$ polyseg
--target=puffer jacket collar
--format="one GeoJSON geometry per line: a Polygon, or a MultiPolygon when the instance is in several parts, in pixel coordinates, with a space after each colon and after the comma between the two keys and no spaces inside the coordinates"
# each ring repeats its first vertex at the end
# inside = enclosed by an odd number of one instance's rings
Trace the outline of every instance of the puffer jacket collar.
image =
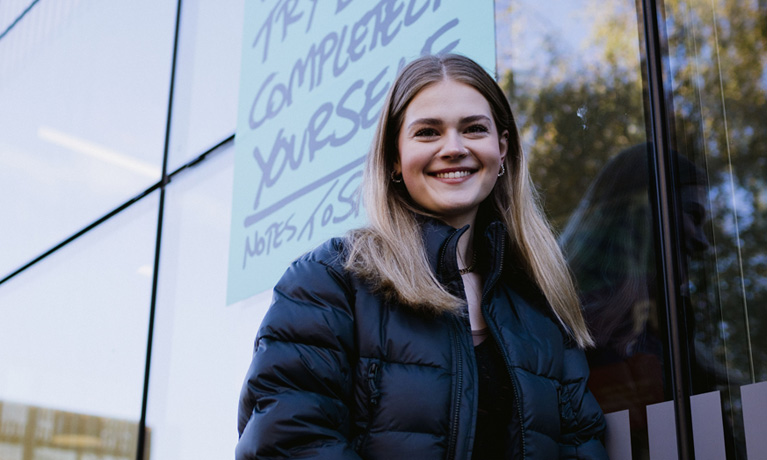
{"type": "MultiPolygon", "coordinates": [[[[461,294],[462,283],[457,260],[456,252],[459,238],[469,229],[469,225],[456,229],[435,218],[421,217],[421,229],[428,259],[432,270],[438,279],[452,294],[461,294]]],[[[475,244],[479,264],[487,269],[486,286],[493,284],[501,274],[504,264],[505,249],[507,237],[506,227],[499,219],[493,218],[485,221],[478,215],[474,238],[480,244],[475,244]],[[484,241],[479,241],[480,237],[484,237],[484,241]]]]}

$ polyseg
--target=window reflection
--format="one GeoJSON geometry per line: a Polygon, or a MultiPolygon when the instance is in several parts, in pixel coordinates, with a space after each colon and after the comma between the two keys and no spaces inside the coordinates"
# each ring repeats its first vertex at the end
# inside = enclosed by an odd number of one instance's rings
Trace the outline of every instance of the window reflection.
{"type": "Polygon", "coordinates": [[[30,1],[0,2],[0,21],[15,19],[28,6],[29,11],[0,38],[0,207],[4,222],[0,228],[0,280],[158,182],[161,175],[176,8],[175,2],[156,2],[145,0],[129,2],[66,1],[30,1]]]}
{"type": "Polygon", "coordinates": [[[172,132],[168,164],[169,171],[173,171],[233,134],[236,125],[243,22],[244,0],[217,2],[195,0],[181,2],[180,32],[173,103],[172,132]]]}
{"type": "Polygon", "coordinates": [[[706,212],[701,224],[697,205],[683,208],[684,252],[687,278],[682,280],[691,353],[691,380],[693,394],[711,391],[721,392],[728,458],[745,459],[747,449],[741,395],[742,385],[767,381],[767,311],[763,307],[767,302],[767,159],[764,153],[767,128],[763,120],[767,105],[767,38],[765,26],[767,19],[764,2],[672,0],[666,2],[670,82],[677,150],[705,171],[707,181],[700,181],[696,190],[681,190],[678,197],[684,204],[692,194],[706,212]]]}
{"type": "MultiPolygon", "coordinates": [[[[649,449],[645,405],[666,400],[664,327],[655,298],[655,245],[648,189],[646,130],[636,11],[633,4],[622,2],[557,2],[553,5],[520,0],[496,3],[497,30],[506,35],[498,35],[499,72],[512,105],[517,114],[534,181],[540,187],[549,217],[560,232],[564,230],[563,244],[588,305],[587,316],[600,347],[590,354],[592,367],[591,388],[605,412],[629,411],[633,459],[645,459],[649,449]]],[[[619,446],[620,452],[632,451],[631,446],[619,446]]]]}
{"type": "MultiPolygon", "coordinates": [[[[558,230],[583,292],[586,312],[600,346],[589,354],[592,365],[592,388],[606,412],[630,409],[633,458],[648,458],[645,405],[665,400],[673,394],[665,377],[670,362],[665,347],[664,306],[658,303],[652,215],[648,193],[647,145],[642,88],[639,33],[634,2],[549,2],[546,15],[536,3],[523,0],[497,0],[496,10],[499,75],[516,112],[535,182],[541,187],[547,211],[558,230]]],[[[746,444],[740,392],[743,385],[767,381],[767,309],[767,265],[767,128],[762,119],[767,107],[767,41],[764,2],[668,0],[659,6],[666,32],[667,72],[664,90],[670,97],[673,161],[671,196],[659,197],[677,205],[680,240],[671,243],[682,258],[677,280],[684,338],[687,342],[691,394],[702,395],[715,391],[720,393],[722,420],[728,458],[745,458],[746,444]]]]}
{"type": "MultiPolygon", "coordinates": [[[[628,409],[633,438],[633,450],[635,458],[644,458],[648,455],[647,422],[646,406],[664,401],[667,388],[664,369],[668,366],[665,349],[666,326],[663,322],[663,304],[659,306],[656,266],[655,234],[648,187],[651,179],[648,172],[652,144],[640,144],[620,152],[600,171],[562,233],[561,242],[581,290],[585,317],[597,343],[595,348],[587,351],[591,371],[590,388],[606,412],[628,409]]],[[[700,254],[710,247],[702,228],[706,219],[706,177],[704,172],[688,160],[672,153],[676,161],[684,213],[684,230],[690,253],[700,254]]],[[[715,370],[696,361],[691,368],[693,382],[716,377],[715,370]]],[[[713,350],[699,347],[700,356],[710,356],[713,350]]],[[[688,331],[687,337],[694,337],[694,331],[688,331]]]]}
{"type": "MultiPolygon", "coordinates": [[[[50,460],[95,460],[99,459],[122,460],[133,460],[136,455],[138,422],[57,410],[4,401],[0,401],[0,459],[5,460],[43,459],[50,460]]],[[[147,454],[144,459],[149,459],[147,454]]]]}
{"type": "MultiPolygon", "coordinates": [[[[96,443],[113,451],[123,449],[120,445],[130,446],[134,459],[136,446],[135,430],[141,413],[152,280],[151,273],[157,229],[158,196],[155,192],[0,286],[0,444],[15,452],[22,440],[26,450],[52,452],[56,449],[67,449],[77,442],[90,446],[96,443]],[[120,439],[104,433],[111,428],[111,419],[133,424],[133,440],[116,441],[114,446],[109,439],[120,439]],[[27,436],[40,431],[41,441],[28,441],[27,436]],[[48,409],[60,415],[50,416],[48,409]]],[[[62,458],[56,453],[57,457],[27,456],[22,459],[62,458]]]]}
{"type": "Polygon", "coordinates": [[[166,194],[160,279],[154,330],[155,336],[162,339],[154,342],[146,422],[153,430],[152,457],[163,459],[203,460],[228,458],[237,441],[237,430],[232,430],[231,400],[239,394],[243,373],[252,358],[253,337],[271,301],[271,290],[231,305],[226,306],[227,268],[234,157],[233,141],[210,154],[202,167],[187,169],[175,176],[166,194]],[[206,395],[190,405],[190,395],[206,395]]]}

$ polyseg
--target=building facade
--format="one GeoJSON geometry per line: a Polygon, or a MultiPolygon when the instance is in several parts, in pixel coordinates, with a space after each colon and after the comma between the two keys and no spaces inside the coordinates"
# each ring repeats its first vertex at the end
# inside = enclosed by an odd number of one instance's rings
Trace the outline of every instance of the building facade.
{"type": "MultiPolygon", "coordinates": [[[[240,386],[251,357],[253,338],[272,295],[268,291],[227,306],[227,266],[244,2],[162,1],[24,0],[0,3],[0,441],[0,459],[229,459],[237,439],[236,412],[240,386]]],[[[767,459],[767,241],[767,3],[763,0],[577,0],[494,0],[497,76],[513,107],[535,182],[582,292],[585,313],[598,345],[589,351],[591,388],[608,417],[607,444],[613,459],[767,459]]],[[[380,0],[395,7],[408,1],[380,0]]]]}

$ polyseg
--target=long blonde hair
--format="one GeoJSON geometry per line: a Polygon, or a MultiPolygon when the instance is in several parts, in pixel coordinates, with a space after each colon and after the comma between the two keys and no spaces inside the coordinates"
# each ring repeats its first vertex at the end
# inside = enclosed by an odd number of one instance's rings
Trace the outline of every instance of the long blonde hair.
{"type": "Polygon", "coordinates": [[[551,229],[538,203],[538,197],[529,175],[512,112],[504,94],[493,78],[471,59],[457,55],[422,56],[403,67],[388,93],[365,166],[363,178],[363,199],[369,216],[369,227],[353,230],[347,235],[350,248],[346,264],[347,270],[371,283],[375,289],[396,301],[414,308],[440,312],[460,312],[466,302],[446,291],[430,268],[416,215],[429,214],[415,205],[404,186],[392,182],[391,175],[399,155],[397,141],[407,106],[417,94],[427,86],[448,79],[469,85],[481,93],[489,103],[498,132],[509,131],[508,152],[504,163],[507,173],[500,177],[489,197],[497,214],[505,224],[512,247],[526,271],[543,293],[557,318],[580,346],[584,347],[593,343],[582,316],[580,304],[571,275],[551,229]]]}

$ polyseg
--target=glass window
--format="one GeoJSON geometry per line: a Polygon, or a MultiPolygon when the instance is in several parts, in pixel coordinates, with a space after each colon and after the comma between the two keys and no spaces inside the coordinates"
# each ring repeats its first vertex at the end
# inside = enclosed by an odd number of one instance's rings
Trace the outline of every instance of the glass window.
{"type": "Polygon", "coordinates": [[[183,2],[174,96],[173,125],[168,167],[171,172],[235,133],[237,116],[237,103],[242,42],[244,1],[210,2],[195,0],[183,2]]]}
{"type": "Polygon", "coordinates": [[[152,434],[150,458],[177,458],[206,460],[232,454],[237,441],[236,413],[240,390],[251,359],[255,335],[271,299],[271,290],[236,304],[226,306],[228,250],[234,159],[233,142],[210,154],[206,161],[175,176],[167,190],[157,311],[150,383],[147,425],[152,434]]]}
{"type": "Polygon", "coordinates": [[[89,1],[35,2],[24,17],[0,39],[0,203],[3,221],[0,230],[0,278],[9,273],[157,182],[161,175],[175,19],[175,2],[142,1],[135,2],[103,2],[89,1]]]}
{"type": "Polygon", "coordinates": [[[25,458],[74,458],[74,454],[112,455],[116,458],[135,458],[138,422],[141,413],[158,205],[158,194],[154,193],[2,285],[0,302],[0,451],[22,452],[25,458]]]}
{"type": "MultiPolygon", "coordinates": [[[[753,450],[757,438],[747,436],[758,428],[744,423],[743,413],[748,411],[751,401],[740,396],[755,388],[754,384],[767,381],[767,252],[767,157],[764,152],[767,129],[763,119],[767,109],[767,43],[765,39],[764,6],[758,2],[680,1],[666,2],[670,84],[674,120],[676,199],[680,216],[679,223],[684,259],[681,287],[690,355],[690,378],[693,394],[713,393],[722,401],[718,408],[724,431],[718,443],[729,458],[737,459],[764,456],[764,451],[753,450]]],[[[763,438],[765,417],[759,427],[763,438]]]]}
{"type": "Polygon", "coordinates": [[[612,421],[620,421],[624,436],[613,436],[607,450],[613,455],[632,455],[636,459],[646,458],[649,447],[647,406],[668,400],[664,366],[667,362],[662,300],[659,306],[655,275],[655,246],[649,186],[651,179],[649,171],[650,147],[645,121],[645,105],[637,14],[633,2],[622,2],[498,0],[496,4],[498,76],[514,110],[533,178],[541,192],[545,207],[555,227],[582,294],[585,315],[597,345],[586,353],[591,367],[590,389],[612,421]]]}
{"type": "Polygon", "coordinates": [[[0,9],[0,34],[10,29],[14,24],[25,12],[32,2],[31,0],[14,0],[5,2],[4,4],[0,9]]]}
{"type": "Polygon", "coordinates": [[[676,435],[670,378],[671,362],[687,363],[690,400],[691,419],[694,450],[718,458],[741,459],[762,456],[767,444],[763,435],[767,397],[767,317],[762,306],[767,299],[767,161],[763,151],[767,130],[762,118],[767,108],[767,47],[764,32],[764,5],[760,2],[724,2],[666,1],[657,12],[662,19],[664,78],[662,92],[669,96],[671,147],[667,169],[669,188],[656,198],[671,204],[672,227],[670,249],[678,259],[677,283],[684,356],[668,356],[666,315],[656,271],[658,253],[648,184],[655,182],[648,161],[653,155],[646,123],[649,101],[642,76],[646,62],[634,3],[546,1],[545,7],[526,0],[496,1],[499,75],[516,110],[532,171],[582,292],[585,313],[598,345],[587,352],[592,372],[589,386],[609,417],[608,451],[615,455],[646,458],[675,451],[676,435]]]}

